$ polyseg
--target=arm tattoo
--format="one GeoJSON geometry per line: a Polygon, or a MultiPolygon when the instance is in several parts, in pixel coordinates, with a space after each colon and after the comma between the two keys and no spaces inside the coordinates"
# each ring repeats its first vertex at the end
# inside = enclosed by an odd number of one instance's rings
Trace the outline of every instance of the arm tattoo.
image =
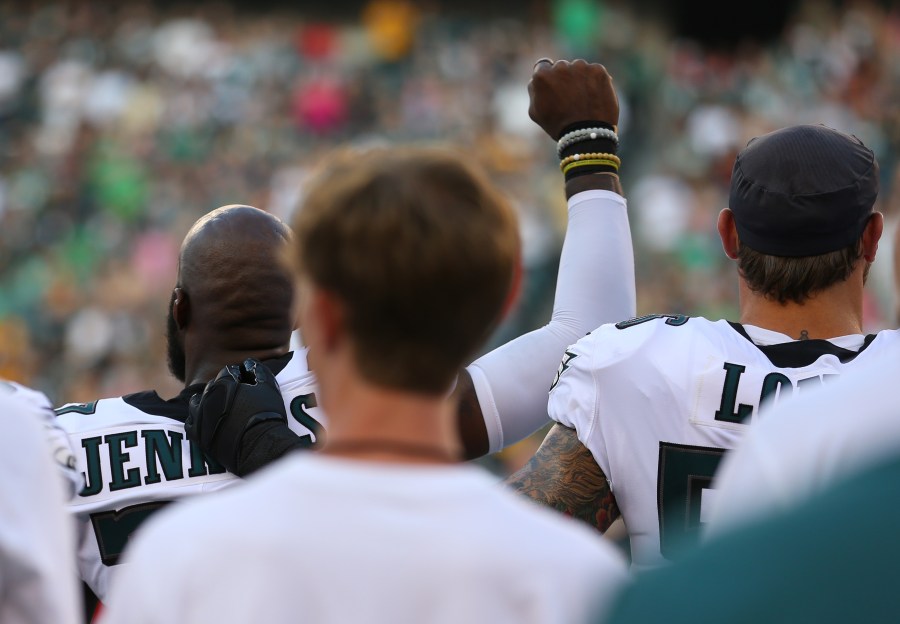
{"type": "Polygon", "coordinates": [[[620,515],[614,496],[609,487],[608,481],[589,450],[577,439],[576,431],[556,423],[550,431],[532,459],[506,481],[507,485],[538,502],[589,524],[604,533],[620,515]]]}
{"type": "Polygon", "coordinates": [[[473,459],[486,455],[489,450],[489,440],[482,410],[478,400],[472,379],[468,372],[463,370],[459,375],[454,395],[458,401],[457,412],[457,430],[463,446],[463,455],[465,459],[473,459]]]}

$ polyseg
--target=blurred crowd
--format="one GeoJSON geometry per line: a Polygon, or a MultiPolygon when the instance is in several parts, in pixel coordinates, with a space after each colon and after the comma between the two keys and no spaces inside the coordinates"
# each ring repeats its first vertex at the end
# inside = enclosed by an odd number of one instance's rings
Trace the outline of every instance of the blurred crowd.
{"type": "MultiPolygon", "coordinates": [[[[535,59],[583,57],[609,66],[621,96],[622,178],[629,201],[638,267],[638,310],[736,317],[737,296],[733,265],[721,254],[714,216],[725,205],[733,156],[751,137],[790,124],[820,122],[857,135],[876,152],[882,166],[881,208],[894,223],[900,130],[900,36],[900,12],[871,4],[801,3],[776,44],[742,42],[729,52],[711,51],[672,34],[663,20],[612,1],[562,0],[546,4],[546,13],[504,18],[430,12],[399,0],[373,0],[341,19],[311,20],[300,9],[253,12],[222,2],[167,8],[152,2],[92,3],[0,2],[0,375],[40,388],[56,402],[83,401],[155,387],[165,396],[179,389],[165,369],[164,322],[182,237],[196,217],[224,203],[252,204],[288,218],[301,199],[305,179],[334,147],[402,142],[450,142],[466,152],[508,194],[519,210],[525,243],[526,290],[515,314],[494,339],[497,343],[546,322],[550,312],[558,254],[565,223],[565,202],[553,144],[528,120],[526,86],[535,59]]],[[[895,324],[888,253],[873,272],[865,329],[872,331],[895,324]]]]}

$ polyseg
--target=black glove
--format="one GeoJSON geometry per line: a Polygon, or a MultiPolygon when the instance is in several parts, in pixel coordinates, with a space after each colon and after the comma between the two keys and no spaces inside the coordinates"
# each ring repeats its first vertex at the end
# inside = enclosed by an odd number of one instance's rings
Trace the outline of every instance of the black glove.
{"type": "MultiPolygon", "coordinates": [[[[260,466],[242,466],[242,457],[244,441],[250,429],[256,427],[255,434],[271,428],[287,428],[287,418],[281,393],[276,379],[264,365],[251,357],[239,365],[227,365],[215,378],[207,384],[202,394],[194,394],[189,401],[189,414],[185,422],[186,435],[191,441],[199,445],[202,451],[220,463],[231,472],[241,476],[260,466]]],[[[258,439],[260,435],[252,435],[252,439],[258,439]]]]}

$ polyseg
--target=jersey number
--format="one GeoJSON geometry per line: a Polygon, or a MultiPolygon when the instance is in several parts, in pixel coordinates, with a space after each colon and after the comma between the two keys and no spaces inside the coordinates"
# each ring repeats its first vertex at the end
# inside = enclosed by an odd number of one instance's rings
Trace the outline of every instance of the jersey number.
{"type": "Polygon", "coordinates": [[[699,537],[701,518],[702,491],[709,488],[716,470],[726,450],[711,447],[691,446],[661,442],[659,450],[657,496],[661,554],[668,559],[684,547],[696,543],[699,537]]]}
{"type": "Polygon", "coordinates": [[[118,564],[121,555],[134,531],[148,518],[171,501],[155,501],[126,507],[120,510],[107,511],[95,513],[90,516],[101,558],[102,563],[107,566],[113,566],[118,564]]]}

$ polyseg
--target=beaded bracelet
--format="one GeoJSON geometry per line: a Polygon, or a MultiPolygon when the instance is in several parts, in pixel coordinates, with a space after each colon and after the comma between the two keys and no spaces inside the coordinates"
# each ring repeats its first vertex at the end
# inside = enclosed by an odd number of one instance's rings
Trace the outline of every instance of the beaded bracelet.
{"type": "Polygon", "coordinates": [[[574,154],[561,160],[560,165],[560,170],[565,170],[566,166],[573,162],[592,159],[609,160],[615,162],[619,167],[621,164],[621,160],[617,155],[610,153],[586,153],[582,154],[574,154]]]}
{"type": "Polygon", "coordinates": [[[565,175],[574,169],[581,167],[592,166],[600,166],[613,168],[614,172],[618,172],[620,164],[610,159],[589,159],[587,160],[583,160],[571,162],[563,168],[563,174],[565,175]]]}
{"type": "Polygon", "coordinates": [[[562,158],[563,151],[570,146],[579,142],[591,140],[605,139],[613,142],[617,148],[619,141],[617,134],[614,131],[604,128],[591,127],[591,128],[580,129],[569,132],[561,137],[557,145],[557,151],[558,157],[562,158]]]}
{"type": "Polygon", "coordinates": [[[603,137],[618,141],[618,137],[616,132],[607,128],[595,127],[590,127],[586,128],[582,128],[571,131],[563,135],[558,141],[558,143],[564,143],[574,138],[586,135],[590,135],[590,138],[594,138],[603,137]]]}
{"type": "Polygon", "coordinates": [[[561,130],[558,134],[557,140],[569,133],[576,130],[580,130],[592,127],[597,127],[610,130],[614,132],[618,131],[616,126],[607,122],[600,120],[582,120],[571,124],[570,124],[561,130]]]}
{"type": "Polygon", "coordinates": [[[599,153],[606,153],[614,155],[618,153],[618,145],[611,140],[605,138],[591,139],[587,136],[584,141],[573,143],[566,147],[558,156],[560,160],[576,154],[599,153]]]}

